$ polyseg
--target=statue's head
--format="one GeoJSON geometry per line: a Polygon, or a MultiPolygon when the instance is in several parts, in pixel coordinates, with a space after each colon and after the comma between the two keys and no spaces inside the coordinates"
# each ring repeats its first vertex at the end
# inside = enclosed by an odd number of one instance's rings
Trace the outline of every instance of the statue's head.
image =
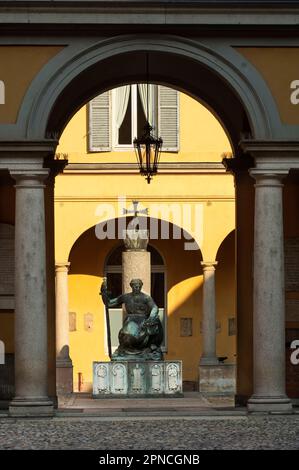
{"type": "Polygon", "coordinates": [[[130,283],[130,285],[132,289],[133,293],[139,293],[141,291],[143,284],[142,280],[140,279],[132,279],[130,283]]]}

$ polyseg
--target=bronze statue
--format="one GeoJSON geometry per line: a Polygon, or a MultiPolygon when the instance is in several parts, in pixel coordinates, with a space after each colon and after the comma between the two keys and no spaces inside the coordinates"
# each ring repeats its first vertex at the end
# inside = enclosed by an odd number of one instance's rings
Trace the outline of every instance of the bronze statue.
{"type": "Polygon", "coordinates": [[[163,360],[163,355],[160,347],[163,340],[163,329],[158,314],[158,308],[151,296],[141,292],[143,282],[139,279],[134,279],[129,283],[132,289],[131,293],[123,294],[116,298],[111,299],[110,294],[107,289],[106,281],[104,281],[101,287],[101,293],[106,309],[124,304],[127,315],[122,328],[119,332],[119,345],[116,351],[112,355],[111,360],[163,360]]]}

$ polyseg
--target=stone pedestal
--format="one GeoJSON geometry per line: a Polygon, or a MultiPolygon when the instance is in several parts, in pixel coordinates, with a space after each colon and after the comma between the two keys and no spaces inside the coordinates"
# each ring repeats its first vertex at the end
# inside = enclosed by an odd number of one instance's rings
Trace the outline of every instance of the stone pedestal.
{"type": "Polygon", "coordinates": [[[236,368],[235,364],[220,364],[216,365],[199,365],[199,392],[206,396],[221,396],[234,395],[236,386],[236,368]]]}
{"type": "Polygon", "coordinates": [[[73,367],[71,362],[71,365],[68,361],[65,365],[61,361],[57,360],[56,363],[56,372],[57,390],[57,394],[60,395],[68,395],[72,393],[73,391],[73,367]]]}
{"type": "Polygon", "coordinates": [[[93,398],[122,398],[171,397],[182,397],[182,361],[115,361],[111,362],[93,362],[93,398]]]}

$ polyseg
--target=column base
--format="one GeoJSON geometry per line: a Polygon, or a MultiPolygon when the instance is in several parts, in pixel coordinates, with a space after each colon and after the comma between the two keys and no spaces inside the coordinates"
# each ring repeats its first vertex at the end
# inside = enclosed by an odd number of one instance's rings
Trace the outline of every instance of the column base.
{"type": "Polygon", "coordinates": [[[219,361],[218,361],[217,357],[202,357],[201,356],[199,365],[219,365],[219,361]]]}
{"type": "Polygon", "coordinates": [[[266,413],[289,414],[293,412],[292,404],[290,400],[287,396],[270,397],[254,396],[254,395],[247,401],[247,409],[249,413],[266,413]]]}
{"type": "Polygon", "coordinates": [[[56,389],[58,395],[67,395],[73,393],[73,366],[71,360],[57,360],[56,365],[56,389]]]}
{"type": "Polygon", "coordinates": [[[52,417],[54,414],[54,407],[53,402],[46,397],[27,397],[29,398],[15,397],[9,406],[9,415],[12,417],[52,417]]]}
{"type": "Polygon", "coordinates": [[[72,361],[71,358],[57,358],[56,361],[56,368],[60,368],[67,367],[65,368],[73,367],[72,361]]]}

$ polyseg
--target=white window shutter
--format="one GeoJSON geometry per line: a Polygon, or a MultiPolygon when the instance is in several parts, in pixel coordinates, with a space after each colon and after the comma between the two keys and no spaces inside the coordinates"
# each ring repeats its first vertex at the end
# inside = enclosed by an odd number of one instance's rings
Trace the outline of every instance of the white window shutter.
{"type": "Polygon", "coordinates": [[[158,92],[159,114],[158,118],[159,136],[162,136],[163,142],[162,151],[179,151],[179,94],[176,90],[160,85],[158,88],[158,92]]]}
{"type": "Polygon", "coordinates": [[[111,151],[111,114],[110,93],[111,92],[107,91],[91,100],[89,103],[89,146],[88,144],[89,151],[99,152],[104,151],[111,151]]]}

